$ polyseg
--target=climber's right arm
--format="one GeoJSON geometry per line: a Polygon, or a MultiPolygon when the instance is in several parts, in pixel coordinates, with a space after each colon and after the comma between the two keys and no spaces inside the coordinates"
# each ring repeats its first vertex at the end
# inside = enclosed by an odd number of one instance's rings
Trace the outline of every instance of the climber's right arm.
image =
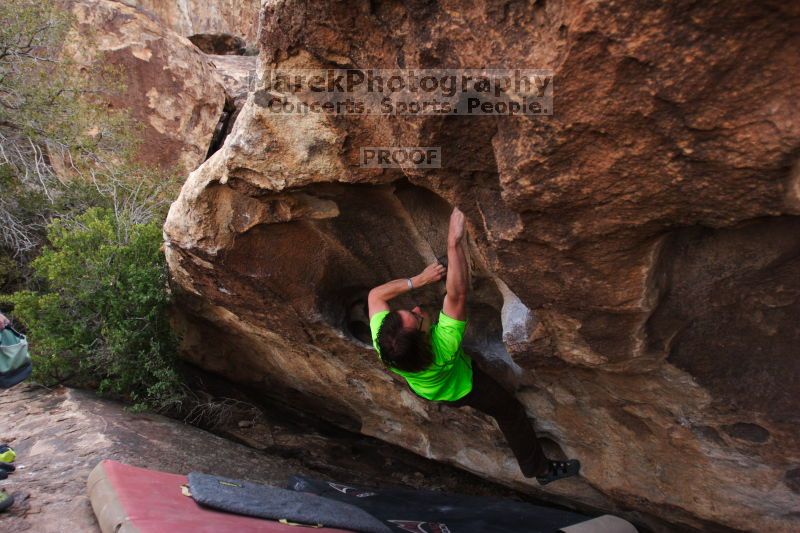
{"type": "Polygon", "coordinates": [[[446,286],[447,293],[444,299],[443,310],[444,314],[453,319],[461,321],[467,320],[466,306],[468,287],[468,276],[469,272],[464,245],[465,226],[464,214],[455,207],[451,215],[448,236],[448,264],[446,286]]]}

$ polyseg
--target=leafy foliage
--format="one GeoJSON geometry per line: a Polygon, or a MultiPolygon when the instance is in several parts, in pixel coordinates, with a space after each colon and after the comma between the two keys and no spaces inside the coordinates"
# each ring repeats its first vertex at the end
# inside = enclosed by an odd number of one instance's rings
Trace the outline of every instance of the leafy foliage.
{"type": "MultiPolygon", "coordinates": [[[[0,195],[0,222],[6,230],[0,234],[0,242],[15,255],[35,250],[41,243],[49,215],[75,203],[69,196],[76,190],[73,184],[88,181],[103,181],[116,165],[129,163],[137,145],[137,129],[124,113],[113,111],[103,104],[103,95],[122,89],[119,73],[98,58],[84,53],[80,63],[61,47],[76,30],[71,13],[52,0],[4,0],[0,5],[0,105],[0,180],[4,194],[0,195]]],[[[78,203],[77,210],[87,207],[78,203]]]]}
{"type": "Polygon", "coordinates": [[[31,343],[35,378],[46,384],[60,383],[95,388],[102,392],[131,400],[138,408],[168,409],[185,399],[185,390],[175,362],[176,341],[169,327],[165,260],[161,250],[161,224],[177,181],[162,170],[143,167],[135,161],[139,130],[124,112],[112,111],[103,98],[122,89],[119,74],[99,57],[91,56],[92,45],[73,49],[66,45],[77,30],[71,13],[55,0],[3,0],[0,4],[0,144],[0,264],[0,282],[5,290],[18,290],[0,299],[13,307],[12,317],[23,325],[31,343]]]}
{"type": "Polygon", "coordinates": [[[176,342],[169,325],[166,263],[161,249],[162,241],[160,222],[132,223],[107,208],[93,208],[71,220],[55,220],[47,230],[50,244],[32,264],[35,273],[43,282],[44,289],[40,291],[23,290],[5,298],[14,305],[15,316],[23,321],[35,341],[34,366],[37,378],[46,384],[68,382],[85,386],[97,386],[100,391],[132,400],[139,407],[166,409],[182,400],[181,379],[174,369],[176,342]]]}

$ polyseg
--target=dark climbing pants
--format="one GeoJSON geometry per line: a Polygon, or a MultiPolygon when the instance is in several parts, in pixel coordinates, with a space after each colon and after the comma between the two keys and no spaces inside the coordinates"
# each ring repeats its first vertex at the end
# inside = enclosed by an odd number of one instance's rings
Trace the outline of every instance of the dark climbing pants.
{"type": "Polygon", "coordinates": [[[472,391],[459,400],[445,403],[456,407],[469,406],[494,418],[505,437],[507,442],[516,458],[522,472],[528,478],[547,470],[548,461],[536,436],[533,426],[533,422],[528,417],[522,404],[490,376],[479,369],[477,365],[473,363],[473,386],[472,391]]]}

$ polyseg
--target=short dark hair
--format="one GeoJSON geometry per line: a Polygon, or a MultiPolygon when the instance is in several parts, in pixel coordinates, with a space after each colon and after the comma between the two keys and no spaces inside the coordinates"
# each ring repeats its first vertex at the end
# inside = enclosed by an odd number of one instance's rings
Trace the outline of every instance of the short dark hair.
{"type": "Polygon", "coordinates": [[[377,339],[381,359],[387,366],[408,372],[419,372],[429,367],[433,361],[433,357],[426,332],[418,330],[411,331],[404,329],[401,315],[396,311],[391,311],[384,320],[378,332],[377,339]]]}

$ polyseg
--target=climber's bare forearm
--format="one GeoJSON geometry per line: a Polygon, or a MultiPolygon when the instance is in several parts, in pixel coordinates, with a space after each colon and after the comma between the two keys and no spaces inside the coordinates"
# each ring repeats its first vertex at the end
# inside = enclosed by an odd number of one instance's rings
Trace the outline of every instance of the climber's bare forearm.
{"type": "Polygon", "coordinates": [[[393,280],[372,289],[369,293],[368,298],[369,316],[372,317],[375,313],[389,309],[388,301],[414,288],[418,288],[441,280],[444,275],[445,271],[444,267],[438,263],[434,263],[429,265],[419,274],[410,278],[404,278],[393,280]],[[411,283],[409,287],[409,279],[411,283]]]}
{"type": "MultiPolygon", "coordinates": [[[[389,309],[388,302],[398,296],[410,290],[407,279],[403,278],[393,280],[372,289],[369,293],[368,299],[369,313],[370,316],[377,312],[389,309]]],[[[421,281],[416,276],[411,278],[413,286],[417,287],[421,285],[421,281]]]]}
{"type": "Polygon", "coordinates": [[[466,302],[468,286],[468,269],[464,241],[466,231],[464,214],[456,206],[451,213],[448,232],[448,265],[446,283],[447,293],[444,300],[443,310],[446,315],[457,320],[466,320],[466,302]]]}
{"type": "Polygon", "coordinates": [[[458,320],[466,320],[466,304],[468,288],[468,266],[463,241],[448,244],[448,265],[446,285],[447,293],[445,297],[443,309],[446,315],[458,320]]]}
{"type": "Polygon", "coordinates": [[[448,266],[446,288],[448,295],[460,298],[466,298],[468,283],[467,275],[468,271],[466,256],[462,242],[448,245],[448,266]]]}

